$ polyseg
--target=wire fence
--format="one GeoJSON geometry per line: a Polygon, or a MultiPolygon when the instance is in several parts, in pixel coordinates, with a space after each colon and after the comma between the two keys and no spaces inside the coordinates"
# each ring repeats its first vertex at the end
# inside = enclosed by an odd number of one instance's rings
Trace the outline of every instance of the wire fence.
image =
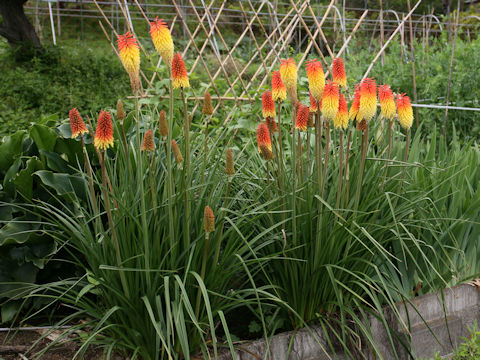
{"type": "MultiPolygon", "coordinates": [[[[207,74],[209,82],[206,90],[213,92],[213,98],[218,100],[217,109],[226,101],[234,101],[234,105],[224,121],[227,123],[241,102],[255,100],[269,79],[270,73],[289,46],[296,46],[298,51],[304,54],[297,66],[301,66],[309,52],[315,52],[328,70],[329,65],[324,56],[333,58],[349,52],[349,45],[354,36],[370,37],[369,48],[377,54],[364,76],[365,78],[393,38],[399,35],[403,48],[408,37],[422,38],[423,43],[430,37],[455,28],[455,24],[443,22],[432,14],[415,15],[415,10],[421,1],[417,2],[409,13],[398,13],[391,10],[363,9],[336,7],[333,0],[326,6],[311,1],[295,0],[273,4],[269,1],[245,0],[234,1],[218,0],[201,0],[201,7],[195,0],[174,0],[169,4],[141,3],[137,0],[98,1],[94,0],[64,0],[62,8],[57,0],[35,0],[29,2],[26,10],[35,20],[37,27],[43,21],[51,27],[52,37],[61,32],[62,19],[80,22],[81,32],[86,31],[85,22],[90,19],[95,20],[115,51],[114,40],[117,34],[143,26],[147,28],[149,22],[157,16],[167,20],[172,30],[184,37],[184,57],[187,52],[195,59],[189,72],[201,71],[207,74]],[[227,80],[228,88],[221,92],[215,85],[215,80],[220,77],[227,80]],[[222,30],[234,26],[238,36],[233,39],[222,35],[222,30]],[[218,66],[213,70],[205,61],[204,56],[213,56],[218,66]],[[249,59],[245,64],[236,63],[234,56],[240,52],[245,56],[249,59]],[[248,47],[242,46],[248,41],[248,47]]],[[[480,111],[475,107],[455,106],[446,98],[443,105],[433,98],[430,105],[418,99],[415,92],[414,107],[468,111],[480,111]]],[[[458,24],[468,35],[478,26],[474,23],[458,24]]],[[[156,74],[149,78],[142,74],[146,90],[152,88],[156,74]]],[[[197,109],[204,95],[194,94],[197,109]]]]}

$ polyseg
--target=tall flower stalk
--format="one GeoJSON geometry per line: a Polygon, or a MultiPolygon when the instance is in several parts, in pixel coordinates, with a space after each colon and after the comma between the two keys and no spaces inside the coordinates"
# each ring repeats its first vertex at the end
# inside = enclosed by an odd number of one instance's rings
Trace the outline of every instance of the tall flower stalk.
{"type": "Polygon", "coordinates": [[[174,189],[171,145],[172,141],[174,103],[173,80],[172,63],[174,51],[174,46],[170,31],[165,22],[157,17],[154,21],[150,23],[150,33],[154,46],[168,67],[169,71],[169,115],[167,139],[166,143],[167,161],[167,192],[168,220],[169,224],[168,228],[170,245],[172,250],[172,256],[176,256],[174,220],[173,203],[173,193],[174,189]]]}
{"type": "Polygon", "coordinates": [[[173,57],[172,64],[172,71],[173,89],[180,89],[183,106],[184,120],[185,151],[185,166],[184,168],[185,174],[185,230],[184,234],[187,249],[190,245],[190,199],[189,201],[190,183],[191,179],[190,174],[191,170],[190,166],[191,162],[190,149],[190,120],[188,115],[187,106],[184,89],[190,87],[189,81],[185,64],[183,59],[180,53],[176,53],[173,57]]]}

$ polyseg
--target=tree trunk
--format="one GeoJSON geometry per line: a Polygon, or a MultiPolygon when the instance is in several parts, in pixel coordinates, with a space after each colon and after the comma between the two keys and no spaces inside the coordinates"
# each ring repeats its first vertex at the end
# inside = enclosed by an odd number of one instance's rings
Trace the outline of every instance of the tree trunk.
{"type": "Polygon", "coordinates": [[[0,26],[0,35],[6,38],[9,44],[15,49],[22,47],[32,47],[37,50],[42,51],[43,49],[40,41],[32,25],[29,21],[24,12],[23,5],[27,0],[0,0],[0,13],[3,19],[3,26],[0,26]]]}

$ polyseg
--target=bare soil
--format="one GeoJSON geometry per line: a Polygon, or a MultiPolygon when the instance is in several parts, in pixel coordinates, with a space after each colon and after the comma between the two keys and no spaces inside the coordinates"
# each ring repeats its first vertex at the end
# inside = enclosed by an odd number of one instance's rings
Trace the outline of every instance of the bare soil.
{"type": "MultiPolygon", "coordinates": [[[[32,348],[32,345],[45,333],[40,330],[20,330],[16,334],[5,332],[0,332],[0,360],[25,360],[36,359],[36,355],[42,350],[52,343],[56,336],[59,336],[60,332],[53,333],[43,339],[32,348]]],[[[73,337],[68,341],[64,341],[57,345],[53,346],[43,355],[38,359],[47,360],[71,360],[80,346],[78,342],[73,337]]],[[[89,360],[103,359],[103,349],[98,347],[96,348],[90,347],[82,359],[89,360]]],[[[115,355],[111,360],[126,360],[126,358],[115,355]]]]}

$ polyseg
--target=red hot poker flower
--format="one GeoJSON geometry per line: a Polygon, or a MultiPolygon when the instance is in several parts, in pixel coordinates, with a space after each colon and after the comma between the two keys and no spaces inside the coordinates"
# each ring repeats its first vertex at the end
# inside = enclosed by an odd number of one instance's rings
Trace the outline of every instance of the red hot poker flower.
{"type": "Polygon", "coordinates": [[[342,58],[334,58],[333,60],[332,69],[332,73],[333,81],[345,88],[347,86],[347,82],[346,73],[344,65],[343,60],[342,58]]]}
{"type": "Polygon", "coordinates": [[[269,118],[267,117],[273,118],[276,116],[275,105],[275,104],[272,97],[272,93],[268,90],[266,90],[262,95],[262,105],[263,117],[265,118],[269,118]]]}
{"type": "Polygon", "coordinates": [[[76,138],[79,135],[83,135],[84,133],[88,133],[88,130],[77,108],[74,108],[69,111],[70,126],[72,135],[72,138],[76,138]]]}
{"type": "Polygon", "coordinates": [[[300,104],[297,109],[295,125],[295,128],[300,131],[306,131],[308,125],[310,112],[309,107],[303,104],[300,104]]]}
{"type": "Polygon", "coordinates": [[[182,56],[180,53],[176,53],[173,57],[172,63],[172,67],[171,71],[172,73],[173,87],[175,89],[182,88],[186,88],[190,87],[188,76],[185,64],[182,56]]]}
{"type": "Polygon", "coordinates": [[[113,147],[113,141],[114,143],[113,134],[113,127],[111,119],[111,113],[101,110],[98,118],[96,131],[94,141],[94,146],[98,149],[104,150],[109,147],[113,147]]]}

